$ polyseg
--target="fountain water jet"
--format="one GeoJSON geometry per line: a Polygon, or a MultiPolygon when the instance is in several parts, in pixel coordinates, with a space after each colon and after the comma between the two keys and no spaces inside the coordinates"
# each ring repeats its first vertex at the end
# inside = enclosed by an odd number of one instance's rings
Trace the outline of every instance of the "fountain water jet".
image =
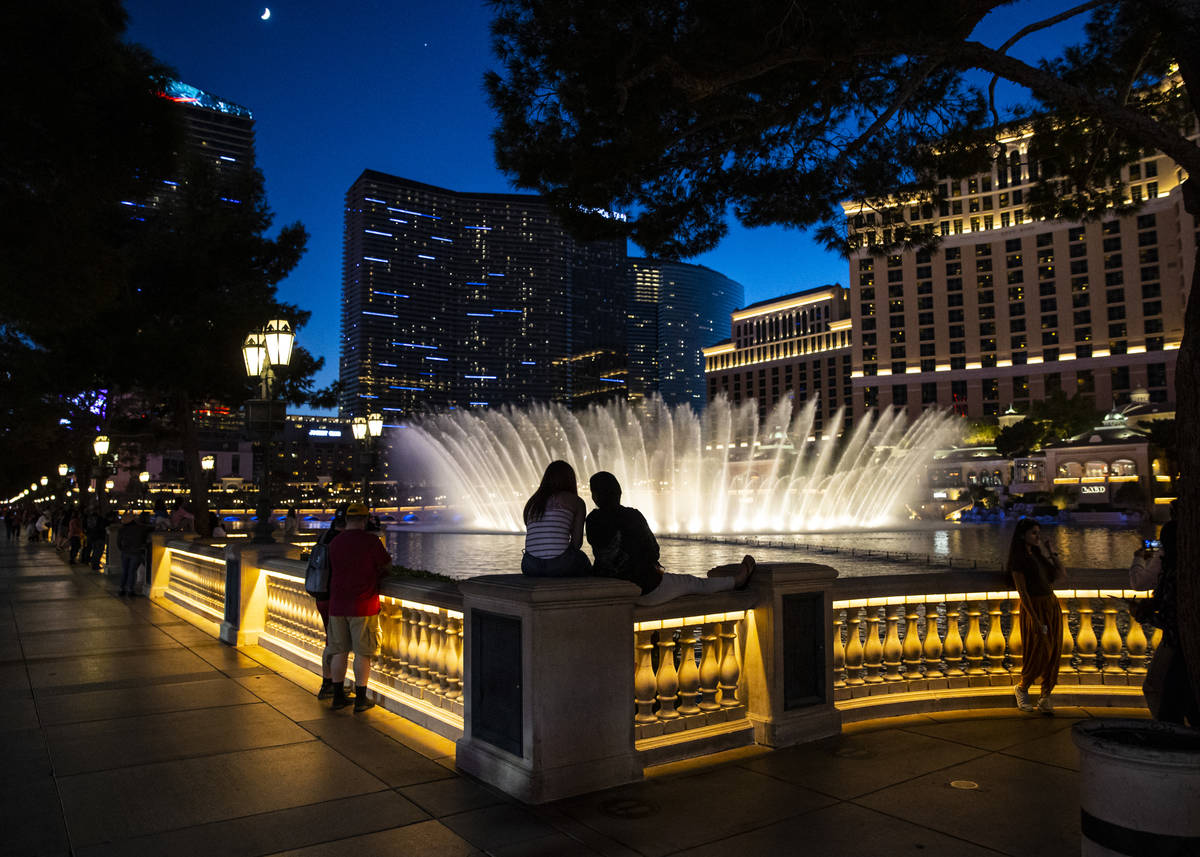
{"type": "MultiPolygon", "coordinates": [[[[641,509],[657,533],[776,532],[881,528],[901,521],[905,502],[914,500],[925,464],[952,440],[954,417],[947,412],[927,411],[909,426],[901,412],[886,410],[877,417],[860,420],[843,438],[815,437],[816,400],[809,401],[794,414],[790,400],[778,403],[761,426],[754,401],[736,406],[719,397],[699,416],[687,405],[671,407],[655,397],[636,407],[620,401],[574,413],[557,404],[440,412],[413,421],[401,436],[411,452],[436,465],[451,501],[475,528],[518,532],[523,530],[521,511],[548,462],[559,457],[573,464],[586,500],[587,476],[600,469],[612,471],[622,483],[625,503],[641,509]]],[[[845,412],[840,408],[825,425],[842,426],[845,412]]]]}

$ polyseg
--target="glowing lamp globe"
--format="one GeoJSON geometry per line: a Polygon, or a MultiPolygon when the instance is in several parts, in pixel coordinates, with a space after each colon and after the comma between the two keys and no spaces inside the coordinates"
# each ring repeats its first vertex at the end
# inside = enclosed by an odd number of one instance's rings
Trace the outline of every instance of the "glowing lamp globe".
{"type": "Polygon", "coordinates": [[[42,476],[39,480],[40,485],[44,486],[48,485],[49,480],[47,476],[42,476]]]}
{"type": "Polygon", "coordinates": [[[60,477],[64,477],[68,475],[69,468],[67,464],[63,463],[63,464],[58,465],[58,472],[60,477]]]}
{"type": "Polygon", "coordinates": [[[213,471],[215,464],[215,458],[211,455],[206,455],[201,458],[201,466],[203,471],[213,471]]]}
{"type": "Polygon", "coordinates": [[[150,473],[147,471],[140,471],[138,478],[140,483],[145,484],[150,480],[150,473]]]}
{"type": "Polygon", "coordinates": [[[97,456],[102,456],[108,453],[110,446],[110,439],[105,435],[98,435],[93,443],[93,447],[94,451],[97,456]]]}
{"type": "Polygon", "coordinates": [[[285,319],[275,319],[268,322],[262,336],[270,364],[274,366],[284,366],[289,364],[293,348],[295,336],[289,321],[285,319]]]}
{"type": "Polygon", "coordinates": [[[369,435],[372,437],[380,437],[383,427],[383,416],[379,413],[372,413],[367,416],[366,421],[369,435]]]}
{"type": "Polygon", "coordinates": [[[366,437],[368,430],[368,424],[366,418],[362,417],[355,417],[351,423],[351,428],[353,436],[356,440],[362,440],[366,437]]]}
{"type": "Polygon", "coordinates": [[[262,340],[262,334],[255,332],[248,334],[242,347],[244,362],[248,377],[260,377],[267,364],[267,350],[262,340]]]}

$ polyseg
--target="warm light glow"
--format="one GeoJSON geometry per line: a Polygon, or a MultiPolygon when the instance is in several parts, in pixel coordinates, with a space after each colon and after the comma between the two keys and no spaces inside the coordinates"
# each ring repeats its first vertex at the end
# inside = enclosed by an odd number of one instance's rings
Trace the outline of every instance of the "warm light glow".
{"type": "Polygon", "coordinates": [[[273,366],[285,366],[290,363],[295,337],[290,322],[285,319],[275,319],[268,322],[262,336],[263,343],[266,347],[269,363],[273,366]]]}
{"type": "Polygon", "coordinates": [[[67,476],[69,469],[67,464],[63,463],[58,466],[58,472],[61,477],[67,476]]]}
{"type": "Polygon", "coordinates": [[[245,367],[248,377],[260,377],[267,365],[267,350],[262,340],[262,336],[258,331],[248,334],[242,347],[245,367]]]}
{"type": "Polygon", "coordinates": [[[110,439],[105,435],[98,435],[93,442],[93,447],[94,451],[97,456],[102,456],[108,453],[110,446],[110,439]]]}
{"type": "Polygon", "coordinates": [[[383,426],[383,417],[381,413],[372,413],[368,415],[366,420],[368,432],[371,437],[378,437],[382,434],[383,426]]]}
{"type": "Polygon", "coordinates": [[[48,485],[49,480],[47,476],[43,475],[39,480],[40,486],[44,486],[48,485]]]}
{"type": "Polygon", "coordinates": [[[366,437],[368,428],[366,418],[360,416],[353,419],[351,423],[352,434],[356,440],[362,440],[366,437]]]}
{"type": "Polygon", "coordinates": [[[141,471],[138,476],[139,482],[144,484],[149,482],[150,478],[150,473],[147,471],[141,471]]]}
{"type": "Polygon", "coordinates": [[[744,310],[732,314],[732,321],[736,322],[766,314],[788,310],[831,299],[837,296],[837,291],[831,289],[821,291],[805,296],[777,302],[758,307],[751,310],[744,310]]]}
{"type": "Polygon", "coordinates": [[[113,490],[115,486],[114,480],[108,479],[105,483],[105,490],[113,490]]]}
{"type": "Polygon", "coordinates": [[[201,458],[201,468],[205,471],[212,471],[215,466],[215,457],[212,455],[206,455],[201,458]]]}

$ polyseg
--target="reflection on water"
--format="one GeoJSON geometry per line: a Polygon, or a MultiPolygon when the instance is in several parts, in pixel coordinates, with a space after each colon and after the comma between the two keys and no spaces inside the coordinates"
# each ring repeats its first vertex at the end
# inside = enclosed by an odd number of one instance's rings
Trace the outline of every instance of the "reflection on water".
{"type": "MultiPolygon", "coordinates": [[[[973,524],[915,524],[903,530],[848,533],[749,536],[750,550],[760,561],[810,561],[832,565],[844,576],[864,576],[936,570],[950,563],[956,568],[999,569],[1005,562],[1013,525],[973,524]]],[[[524,536],[519,534],[454,533],[395,529],[386,533],[387,546],[398,564],[459,577],[518,572],[524,536]]],[[[1068,568],[1128,568],[1134,550],[1141,545],[1139,532],[1131,528],[1044,526],[1042,532],[1059,552],[1068,568]]],[[[662,562],[668,571],[701,574],[716,565],[739,561],[747,549],[744,545],[662,538],[662,562]]]]}

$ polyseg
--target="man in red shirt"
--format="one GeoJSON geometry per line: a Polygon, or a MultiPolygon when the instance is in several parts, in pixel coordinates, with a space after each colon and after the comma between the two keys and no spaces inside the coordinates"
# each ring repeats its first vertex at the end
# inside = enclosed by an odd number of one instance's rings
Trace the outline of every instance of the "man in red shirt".
{"type": "Polygon", "coordinates": [[[377,535],[365,531],[369,512],[362,503],[353,503],[347,508],[345,530],[328,544],[331,564],[328,639],[334,695],[331,708],[342,709],[353,701],[356,714],[375,706],[366,693],[372,658],[379,654],[381,643],[379,584],[392,560],[377,535]],[[350,651],[354,653],[355,696],[353,700],[347,697],[343,688],[350,651]]]}

